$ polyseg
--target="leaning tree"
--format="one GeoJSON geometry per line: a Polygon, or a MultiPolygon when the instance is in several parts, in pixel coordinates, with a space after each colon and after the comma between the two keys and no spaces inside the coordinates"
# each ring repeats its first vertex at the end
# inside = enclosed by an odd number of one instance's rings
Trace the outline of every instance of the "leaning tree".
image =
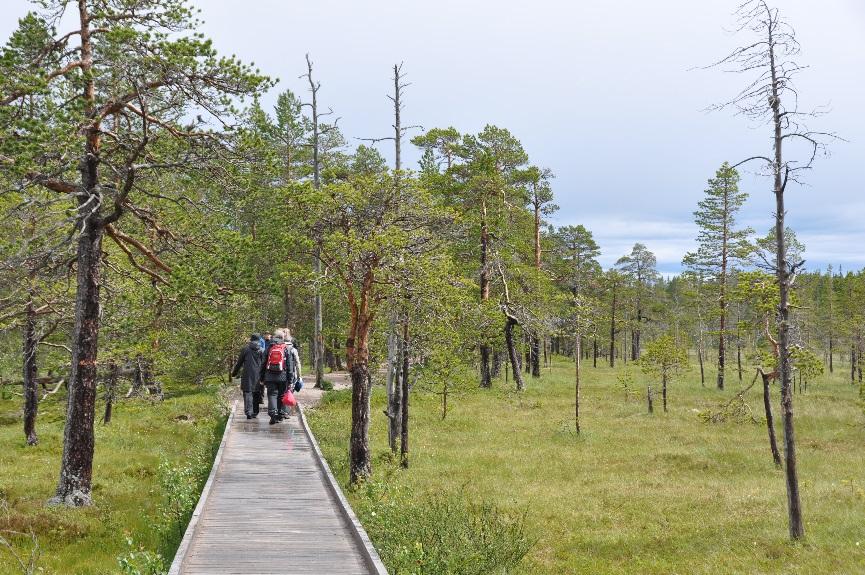
{"type": "Polygon", "coordinates": [[[53,502],[73,506],[88,505],[91,501],[95,406],[103,244],[106,236],[137,260],[149,261],[155,269],[143,267],[158,277],[161,261],[145,244],[120,229],[121,218],[130,214],[148,226],[146,204],[173,192],[152,183],[162,174],[200,169],[223,145],[222,133],[234,115],[234,99],[259,92],[270,84],[268,80],[234,58],[219,58],[209,41],[192,32],[199,23],[184,0],[43,0],[43,13],[25,16],[4,54],[0,102],[3,124],[2,167],[23,186],[40,186],[73,205],[72,237],[76,243],[77,275],[69,393],[60,478],[53,502]],[[33,96],[49,100],[52,111],[49,128],[59,137],[44,139],[45,127],[31,124],[18,113],[33,96]],[[74,27],[66,33],[56,32],[66,13],[74,6],[74,27]],[[32,132],[42,145],[22,146],[32,132]],[[36,58],[21,57],[21,46],[26,46],[36,58]]]}

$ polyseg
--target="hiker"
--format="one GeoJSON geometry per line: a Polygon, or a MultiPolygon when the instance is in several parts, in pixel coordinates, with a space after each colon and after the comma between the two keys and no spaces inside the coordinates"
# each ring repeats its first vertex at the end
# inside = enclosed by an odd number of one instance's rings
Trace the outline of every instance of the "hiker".
{"type": "Polygon", "coordinates": [[[278,403],[279,419],[282,420],[290,416],[288,406],[283,404],[283,399],[287,391],[293,388],[296,381],[299,359],[293,348],[291,335],[289,328],[280,328],[275,331],[276,335],[282,338],[286,348],[286,353],[291,357],[290,368],[286,375],[286,381],[280,385],[278,392],[278,403]]]}
{"type": "MultiPolygon", "coordinates": [[[[293,360],[293,373],[289,374],[287,389],[291,390],[295,393],[299,392],[303,386],[300,357],[296,339],[292,337],[289,329],[286,329],[284,335],[293,360]]],[[[286,406],[285,411],[285,416],[288,417],[288,409],[286,406]]]]}
{"type": "MultiPolygon", "coordinates": [[[[262,378],[257,385],[256,404],[256,413],[258,413],[258,407],[263,403],[266,396],[264,383],[262,378]]],[[[263,341],[262,348],[263,354],[263,358],[266,358],[271,343],[272,335],[271,333],[265,333],[262,339],[263,341]]]]}
{"type": "Polygon", "coordinates": [[[264,356],[259,341],[261,337],[257,334],[252,334],[247,345],[241,351],[237,361],[231,373],[232,377],[237,377],[238,372],[242,369],[241,385],[244,401],[244,409],[247,419],[252,419],[258,415],[258,404],[255,397],[259,384],[261,370],[264,356]]]}
{"type": "Polygon", "coordinates": [[[274,424],[283,419],[285,412],[281,404],[281,398],[285,391],[290,373],[294,374],[293,358],[282,336],[282,332],[277,330],[272,339],[272,343],[268,349],[266,358],[261,367],[262,378],[267,389],[268,407],[268,413],[270,417],[270,424],[274,424]]]}

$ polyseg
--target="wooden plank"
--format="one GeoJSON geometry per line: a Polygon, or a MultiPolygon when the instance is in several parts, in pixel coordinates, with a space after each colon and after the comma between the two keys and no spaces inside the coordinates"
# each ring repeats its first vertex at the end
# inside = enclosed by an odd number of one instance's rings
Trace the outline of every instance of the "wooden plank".
{"type": "Polygon", "coordinates": [[[172,565],[171,575],[272,574],[279,573],[348,575],[353,574],[386,574],[384,567],[333,479],[310,430],[301,416],[270,426],[266,415],[250,420],[235,416],[236,403],[205,490],[172,565]]]}

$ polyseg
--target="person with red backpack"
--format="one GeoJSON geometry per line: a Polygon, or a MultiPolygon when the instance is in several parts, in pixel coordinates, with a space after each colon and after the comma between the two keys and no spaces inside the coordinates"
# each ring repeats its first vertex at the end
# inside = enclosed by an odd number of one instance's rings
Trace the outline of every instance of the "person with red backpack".
{"type": "Polygon", "coordinates": [[[282,420],[285,413],[280,399],[284,393],[288,383],[290,375],[294,373],[293,357],[281,333],[277,332],[274,336],[265,356],[261,374],[267,390],[269,423],[274,424],[282,420]]]}

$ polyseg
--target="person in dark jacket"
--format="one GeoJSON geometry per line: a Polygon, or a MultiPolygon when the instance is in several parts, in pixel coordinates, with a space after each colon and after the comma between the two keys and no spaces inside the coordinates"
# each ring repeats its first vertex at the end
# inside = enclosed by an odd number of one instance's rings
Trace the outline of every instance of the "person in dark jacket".
{"type": "Polygon", "coordinates": [[[257,416],[258,408],[254,395],[258,388],[261,370],[264,357],[263,352],[260,347],[258,334],[251,334],[249,343],[241,351],[232,372],[232,377],[237,377],[238,372],[242,369],[241,385],[244,401],[244,409],[247,419],[251,419],[257,416]]]}
{"type": "MultiPolygon", "coordinates": [[[[259,412],[260,405],[263,403],[266,396],[263,380],[262,378],[256,386],[256,391],[254,394],[255,412],[256,416],[259,412]]],[[[266,358],[272,336],[270,333],[265,333],[263,338],[261,338],[260,343],[263,355],[263,362],[266,358]]]]}
{"type": "Polygon", "coordinates": [[[294,373],[293,360],[289,347],[285,343],[281,333],[275,334],[261,367],[261,376],[267,389],[268,405],[268,413],[270,417],[270,424],[274,424],[281,420],[284,413],[280,402],[282,394],[286,388],[289,375],[294,373]]]}

